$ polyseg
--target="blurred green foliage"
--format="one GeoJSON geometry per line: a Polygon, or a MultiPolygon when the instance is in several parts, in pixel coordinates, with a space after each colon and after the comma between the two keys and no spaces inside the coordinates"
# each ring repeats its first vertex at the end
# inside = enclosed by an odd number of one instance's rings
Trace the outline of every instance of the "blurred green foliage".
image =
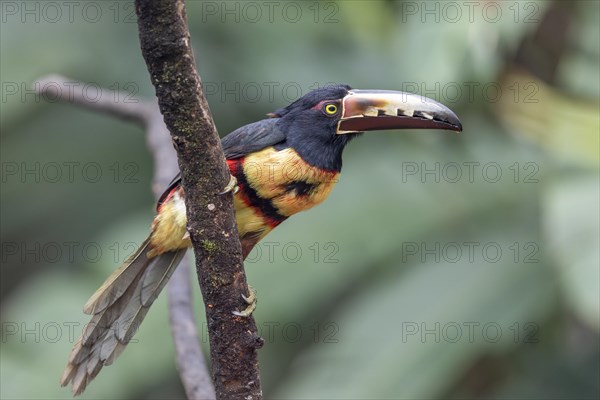
{"type": "MultiPolygon", "coordinates": [[[[324,205],[291,219],[269,236],[246,264],[250,282],[258,290],[260,302],[255,315],[267,343],[260,353],[264,391],[267,398],[599,398],[599,182],[598,178],[600,3],[578,0],[561,4],[568,25],[551,80],[535,75],[536,66],[549,64],[543,45],[533,46],[526,65],[512,57],[525,40],[544,41],[543,17],[555,2],[478,2],[470,19],[468,7],[459,1],[460,19],[445,2],[374,1],[274,2],[272,15],[264,2],[188,2],[188,17],[198,65],[220,134],[258,119],[318,85],[340,81],[358,88],[411,89],[449,105],[461,118],[466,131],[459,136],[430,131],[392,132],[365,135],[348,146],[342,178],[324,205]]],[[[45,101],[28,91],[39,76],[57,72],[95,86],[123,90],[145,98],[154,95],[139,49],[132,2],[75,2],[72,21],[65,5],[59,3],[60,18],[42,2],[2,2],[1,48],[2,268],[1,399],[70,398],[70,391],[58,387],[58,380],[74,340],[87,320],[80,310],[88,296],[146,235],[153,210],[150,182],[152,167],[141,130],[125,122],[67,105],[45,101]],[[73,165],[75,175],[70,179],[67,165],[73,165]]],[[[183,398],[174,362],[165,298],[161,296],[131,345],[115,365],[104,370],[82,398],[183,398]]],[[[205,325],[200,317],[203,344],[207,345],[205,325]]]]}

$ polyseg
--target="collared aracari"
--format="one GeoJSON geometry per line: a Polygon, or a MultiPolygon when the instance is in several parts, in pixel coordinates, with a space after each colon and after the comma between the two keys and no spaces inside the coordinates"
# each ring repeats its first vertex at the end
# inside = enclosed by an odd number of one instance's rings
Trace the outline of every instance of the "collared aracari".
{"type": "MultiPolygon", "coordinates": [[[[314,90],[286,107],[269,114],[269,118],[239,128],[222,139],[222,145],[232,177],[230,189],[234,187],[234,203],[238,230],[244,258],[261,239],[290,216],[319,204],[328,196],[336,182],[342,166],[342,152],[348,142],[364,131],[392,129],[426,128],[462,131],[462,126],[458,118],[450,109],[435,101],[417,95],[393,91],[375,90],[354,90],[346,85],[336,85],[314,90]]],[[[110,365],[127,345],[152,304],[191,244],[186,225],[185,196],[179,175],[172,182],[159,200],[150,235],[129,259],[105,281],[84,306],[84,312],[92,315],[91,321],[74,347],[61,380],[63,387],[72,381],[74,395],[79,395],[105,365],[110,365]]],[[[233,312],[240,316],[248,313],[233,312]]]]}

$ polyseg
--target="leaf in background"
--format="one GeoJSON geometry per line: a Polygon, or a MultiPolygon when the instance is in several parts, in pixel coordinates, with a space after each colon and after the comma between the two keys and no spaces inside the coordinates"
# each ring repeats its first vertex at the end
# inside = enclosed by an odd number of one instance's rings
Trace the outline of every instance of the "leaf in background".
{"type": "Polygon", "coordinates": [[[544,204],[544,232],[548,242],[548,246],[555,258],[559,273],[559,281],[569,304],[577,315],[596,331],[600,331],[600,257],[599,253],[600,233],[600,209],[599,176],[591,173],[590,176],[584,176],[556,182],[546,193],[544,204]]]}
{"type": "MultiPolygon", "coordinates": [[[[499,263],[469,262],[465,259],[456,263],[440,262],[417,263],[399,278],[397,270],[389,272],[376,281],[356,287],[354,295],[338,306],[331,318],[339,328],[335,343],[319,343],[298,354],[292,365],[290,374],[272,396],[276,398],[327,398],[350,399],[368,398],[377,392],[377,398],[438,398],[461,377],[461,373],[485,353],[504,353],[529,340],[544,340],[539,332],[531,337],[523,336],[528,329],[541,327],[553,308],[554,290],[553,280],[544,264],[513,263],[512,255],[506,254],[499,263]],[[473,324],[473,337],[469,337],[468,324],[473,324]]],[[[483,242],[490,241],[499,243],[505,250],[520,232],[496,231],[477,238],[483,242]]],[[[468,239],[451,236],[444,240],[461,242],[468,239]]],[[[389,260],[391,266],[399,260],[389,260]]]]}
{"type": "Polygon", "coordinates": [[[600,165],[600,154],[598,150],[600,146],[600,126],[599,109],[597,101],[572,98],[546,84],[532,75],[522,71],[513,69],[503,78],[502,85],[504,93],[509,94],[502,97],[499,102],[496,110],[501,120],[514,129],[515,133],[527,138],[543,148],[559,160],[574,165],[595,169],[600,165]]]}

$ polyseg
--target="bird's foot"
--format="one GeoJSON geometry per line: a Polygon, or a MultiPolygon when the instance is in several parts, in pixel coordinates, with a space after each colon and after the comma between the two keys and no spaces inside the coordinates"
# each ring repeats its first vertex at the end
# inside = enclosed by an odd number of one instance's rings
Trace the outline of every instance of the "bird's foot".
{"type": "Polygon", "coordinates": [[[237,316],[245,317],[249,317],[253,312],[256,308],[257,302],[256,290],[253,287],[249,286],[248,287],[249,296],[245,296],[243,293],[241,296],[248,305],[244,310],[240,311],[233,311],[232,313],[237,316]]]}
{"type": "Polygon", "coordinates": [[[236,194],[238,192],[239,188],[237,185],[237,180],[234,175],[230,175],[230,179],[228,183],[222,192],[221,192],[217,194],[222,195],[233,191],[233,194],[236,194]]]}

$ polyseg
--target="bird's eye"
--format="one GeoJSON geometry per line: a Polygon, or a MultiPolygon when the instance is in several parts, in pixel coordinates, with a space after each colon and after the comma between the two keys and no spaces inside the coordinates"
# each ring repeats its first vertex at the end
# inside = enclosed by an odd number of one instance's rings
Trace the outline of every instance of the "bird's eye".
{"type": "Polygon", "coordinates": [[[330,103],[331,104],[326,104],[324,108],[324,112],[328,115],[334,115],[337,113],[338,109],[337,105],[330,103]]]}

